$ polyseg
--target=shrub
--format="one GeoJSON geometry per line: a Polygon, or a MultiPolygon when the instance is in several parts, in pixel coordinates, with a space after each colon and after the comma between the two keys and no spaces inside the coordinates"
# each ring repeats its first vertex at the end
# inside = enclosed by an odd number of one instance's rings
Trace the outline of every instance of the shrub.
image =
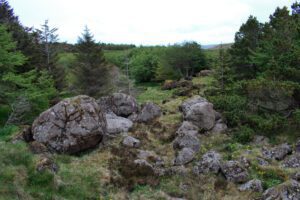
{"type": "Polygon", "coordinates": [[[247,105],[247,101],[246,97],[241,96],[237,95],[218,95],[220,96],[216,96],[210,97],[210,99],[213,103],[216,109],[222,110],[225,117],[229,126],[235,126],[241,124],[246,114],[247,105]]]}
{"type": "Polygon", "coordinates": [[[251,141],[252,141],[254,135],[254,131],[250,128],[246,126],[242,126],[235,132],[234,136],[236,137],[234,137],[236,141],[242,144],[246,144],[250,142],[251,141]]]}

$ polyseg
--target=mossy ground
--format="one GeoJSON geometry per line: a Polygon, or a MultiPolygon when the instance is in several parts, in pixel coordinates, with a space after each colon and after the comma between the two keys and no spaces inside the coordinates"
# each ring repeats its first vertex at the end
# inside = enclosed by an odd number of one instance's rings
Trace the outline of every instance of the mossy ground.
{"type": "MultiPolygon", "coordinates": [[[[100,147],[92,151],[75,156],[65,155],[53,155],[54,161],[59,165],[59,171],[55,174],[49,171],[37,172],[35,168],[39,156],[32,154],[24,142],[11,143],[11,139],[19,132],[18,127],[6,127],[0,129],[0,200],[17,199],[130,199],[167,199],[171,196],[192,199],[225,199],[232,200],[257,198],[260,194],[248,192],[239,192],[237,185],[227,182],[222,176],[210,175],[195,176],[191,173],[185,176],[176,175],[160,177],[158,184],[149,185],[135,184],[130,191],[125,187],[117,187],[112,181],[112,174],[116,175],[120,172],[109,164],[117,157],[111,150],[120,147],[121,138],[112,139],[108,145],[100,147]]],[[[172,142],[175,136],[175,132],[182,120],[182,116],[177,107],[188,97],[178,97],[173,94],[174,90],[162,91],[159,85],[148,85],[146,90],[137,97],[139,102],[153,101],[161,106],[163,114],[158,120],[148,125],[142,124],[136,125],[129,134],[139,138],[142,143],[141,149],[154,151],[158,155],[164,159],[166,167],[172,166],[172,161],[174,157],[172,142]]],[[[272,187],[286,180],[295,171],[281,168],[279,162],[271,162],[271,166],[263,167],[257,165],[256,158],[261,155],[260,146],[249,144],[244,145],[236,142],[230,133],[222,134],[200,135],[201,149],[197,155],[195,161],[186,166],[190,171],[194,164],[206,151],[213,150],[220,152],[224,159],[238,159],[243,156],[249,159],[252,165],[249,171],[252,178],[257,178],[263,181],[264,188],[272,187]]],[[[194,78],[193,83],[203,85],[203,89],[195,91],[201,95],[205,89],[212,86],[215,80],[211,77],[194,78]]],[[[277,138],[281,142],[288,139],[281,135],[277,138]]]]}

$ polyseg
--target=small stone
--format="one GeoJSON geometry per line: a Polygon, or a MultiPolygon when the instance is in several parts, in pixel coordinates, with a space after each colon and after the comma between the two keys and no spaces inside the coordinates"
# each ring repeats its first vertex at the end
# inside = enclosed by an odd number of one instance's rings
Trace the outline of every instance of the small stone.
{"type": "Polygon", "coordinates": [[[131,136],[128,136],[124,138],[122,143],[124,146],[136,148],[140,147],[140,140],[137,139],[131,136]]]}
{"type": "Polygon", "coordinates": [[[244,184],[239,187],[239,190],[242,191],[250,191],[259,192],[263,192],[262,182],[260,180],[256,179],[252,180],[251,180],[244,184]]]}

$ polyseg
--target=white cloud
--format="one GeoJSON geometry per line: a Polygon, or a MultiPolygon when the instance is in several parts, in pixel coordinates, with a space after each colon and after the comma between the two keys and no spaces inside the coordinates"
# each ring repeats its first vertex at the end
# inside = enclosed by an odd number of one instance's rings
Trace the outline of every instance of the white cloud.
{"type": "Polygon", "coordinates": [[[233,42],[234,34],[251,13],[264,22],[277,6],[290,5],[293,1],[279,0],[216,0],[212,1],[202,0],[117,0],[42,0],[10,0],[10,2],[23,23],[28,26],[33,26],[37,28],[42,24],[45,19],[49,19],[49,24],[59,28],[59,33],[61,41],[75,42],[83,29],[84,25],[88,25],[91,30],[97,39],[103,42],[145,44],[166,44],[184,41],[185,40],[194,40],[206,44],[224,42],[233,42]]]}

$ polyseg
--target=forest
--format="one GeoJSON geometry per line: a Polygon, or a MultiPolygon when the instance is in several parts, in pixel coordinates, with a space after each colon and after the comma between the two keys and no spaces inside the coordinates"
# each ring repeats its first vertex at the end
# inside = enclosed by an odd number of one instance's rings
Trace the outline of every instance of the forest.
{"type": "Polygon", "coordinates": [[[76,44],[60,42],[57,27],[51,27],[46,19],[40,28],[28,27],[22,24],[7,0],[0,0],[0,195],[0,199],[167,199],[272,199],[296,200],[300,198],[300,3],[296,2],[289,7],[278,7],[264,24],[251,15],[237,30],[232,44],[222,44],[205,50],[198,42],[190,41],[167,45],[151,46],[139,46],[132,44],[118,44],[98,42],[87,25],[79,34],[76,44]],[[62,128],[57,132],[55,126],[62,128]],[[56,121],[61,117],[65,121],[56,121]]]}

